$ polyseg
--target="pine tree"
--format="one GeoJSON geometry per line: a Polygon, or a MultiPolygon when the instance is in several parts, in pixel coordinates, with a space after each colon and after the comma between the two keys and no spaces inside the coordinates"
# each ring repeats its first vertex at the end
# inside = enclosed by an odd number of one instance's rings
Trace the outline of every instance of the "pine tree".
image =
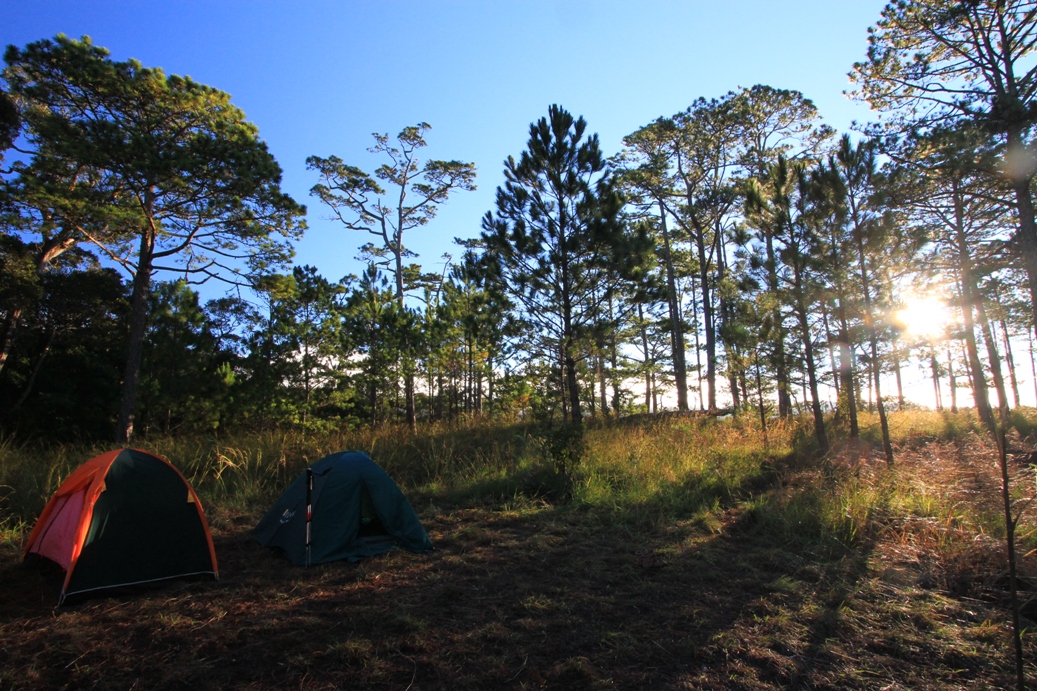
{"type": "MultiPolygon", "coordinates": [[[[421,123],[404,128],[396,137],[396,146],[391,144],[388,135],[374,133],[375,145],[369,152],[382,155],[390,161],[378,167],[373,176],[333,156],[326,158],[312,156],[307,159],[307,167],[320,175],[320,181],[310,192],[331,208],[336,217],[346,228],[365,232],[375,237],[378,244],[369,243],[362,249],[380,265],[387,267],[394,280],[395,296],[400,311],[405,309],[406,280],[407,270],[403,260],[414,255],[404,244],[405,235],[427,224],[436,216],[438,205],[444,203],[454,190],[475,190],[475,164],[457,161],[429,160],[421,163],[417,152],[427,145],[424,135],[431,125],[421,123]]],[[[408,359],[399,363],[404,372],[407,422],[412,428],[416,423],[414,375],[408,359]]]]}
{"type": "Polygon", "coordinates": [[[621,228],[619,221],[620,198],[610,185],[608,167],[601,153],[596,134],[585,138],[586,120],[574,117],[558,105],[551,105],[548,116],[532,124],[527,148],[517,162],[512,156],[505,161],[506,185],[497,189],[496,212],[488,212],[484,218],[482,238],[504,292],[520,307],[524,318],[535,324],[543,340],[545,351],[555,353],[564,373],[564,403],[572,424],[583,424],[577,364],[581,356],[580,343],[601,312],[601,302],[608,295],[594,289],[610,259],[615,259],[621,228]]]}

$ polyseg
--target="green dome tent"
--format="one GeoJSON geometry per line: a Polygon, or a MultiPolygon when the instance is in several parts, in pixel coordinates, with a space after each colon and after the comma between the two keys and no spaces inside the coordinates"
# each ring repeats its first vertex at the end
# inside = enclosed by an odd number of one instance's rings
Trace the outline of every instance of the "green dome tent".
{"type": "Polygon", "coordinates": [[[418,553],[433,550],[432,544],[413,509],[392,479],[363,452],[339,452],[325,457],[308,468],[296,479],[253,530],[253,535],[262,545],[281,548],[294,564],[316,564],[342,560],[354,562],[389,550],[396,546],[418,553]]]}

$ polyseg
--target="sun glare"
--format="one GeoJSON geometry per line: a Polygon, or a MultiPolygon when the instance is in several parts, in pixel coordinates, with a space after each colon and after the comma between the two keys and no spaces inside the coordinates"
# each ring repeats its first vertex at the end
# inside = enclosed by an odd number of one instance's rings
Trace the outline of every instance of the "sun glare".
{"type": "Polygon", "coordinates": [[[897,312],[895,316],[898,323],[904,327],[906,331],[913,335],[931,338],[943,334],[950,319],[950,312],[944,301],[934,297],[907,299],[905,308],[897,312]]]}

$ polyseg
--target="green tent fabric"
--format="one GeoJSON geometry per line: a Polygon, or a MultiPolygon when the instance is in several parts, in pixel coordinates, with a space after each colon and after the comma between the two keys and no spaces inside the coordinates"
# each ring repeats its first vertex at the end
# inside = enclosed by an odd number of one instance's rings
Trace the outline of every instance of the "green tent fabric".
{"type": "Polygon", "coordinates": [[[339,452],[321,459],[301,474],[267,513],[253,531],[253,536],[264,546],[281,548],[294,564],[316,564],[342,560],[354,562],[389,550],[396,546],[418,553],[433,550],[432,544],[413,509],[392,479],[363,452],[339,452]],[[307,497],[309,493],[311,510],[309,554],[307,556],[307,497]],[[312,475],[312,489],[308,491],[308,479],[312,475]]]}

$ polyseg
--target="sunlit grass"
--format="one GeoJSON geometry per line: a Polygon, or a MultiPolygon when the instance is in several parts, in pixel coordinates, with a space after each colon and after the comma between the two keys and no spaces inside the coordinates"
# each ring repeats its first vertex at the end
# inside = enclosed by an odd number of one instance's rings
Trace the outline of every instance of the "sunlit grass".
{"type": "MultiPolygon", "coordinates": [[[[141,440],[136,444],[169,458],[197,488],[214,531],[224,571],[242,577],[193,600],[193,608],[147,610],[169,636],[211,636],[204,652],[240,639],[238,625],[254,640],[277,640],[267,650],[287,672],[305,680],[323,657],[340,666],[362,667],[365,683],[390,684],[399,678],[401,662],[388,651],[406,645],[404,684],[418,665],[446,658],[439,651],[476,650],[490,688],[509,678],[534,679],[523,661],[556,653],[549,631],[582,631],[583,647],[538,673],[574,688],[617,660],[632,667],[662,649],[675,658],[731,662],[714,679],[762,680],[765,685],[806,683],[796,660],[829,660],[811,679],[858,689],[894,672],[919,689],[936,674],[980,673],[999,661],[1006,637],[1004,543],[995,448],[972,414],[893,410],[890,416],[896,463],[887,466],[874,417],[862,412],[860,441],[832,432],[832,452],[819,457],[809,420],[769,421],[766,435],[752,416],[724,420],[678,414],[588,423],[581,439],[560,425],[504,424],[480,419],[410,430],[394,427],[305,434],[279,431],[215,438],[141,440]],[[429,560],[394,554],[353,567],[302,570],[245,548],[241,537],[304,467],[329,453],[350,449],[366,451],[401,485],[438,547],[429,560]],[[281,631],[313,628],[316,613],[332,602],[349,609],[351,625],[307,648],[280,651],[281,631]],[[263,617],[224,616],[241,597],[263,617]],[[684,621],[712,621],[696,640],[684,621]]],[[[71,470],[108,446],[22,444],[0,439],[0,554],[12,565],[45,499],[71,470]]],[[[1020,428],[1009,436],[1013,448],[1024,451],[1037,445],[1028,432],[1035,410],[1012,412],[1020,428]]],[[[1033,468],[1013,463],[1015,498],[1025,501],[1037,491],[1033,468]]],[[[1020,525],[1020,555],[1037,548],[1033,508],[1020,525]]],[[[87,630],[73,612],[51,620],[72,630],[87,630]]],[[[1022,560],[1025,583],[1037,582],[1033,555],[1022,560]]],[[[149,609],[165,600],[140,600],[149,609]]],[[[1033,620],[1031,602],[1022,613],[1033,620]]]]}
{"type": "MultiPolygon", "coordinates": [[[[561,465],[557,457],[560,428],[477,420],[421,427],[416,434],[402,427],[361,428],[321,434],[278,431],[217,438],[160,438],[136,443],[171,460],[196,488],[214,525],[255,520],[305,467],[330,453],[346,450],[366,450],[402,487],[417,507],[475,504],[506,510],[538,510],[546,504],[593,511],[605,521],[645,529],[688,520],[709,531],[720,530],[725,510],[738,509],[744,524],[797,548],[849,549],[892,531],[929,531],[931,540],[946,542],[962,531],[995,537],[1004,534],[995,488],[985,487],[982,502],[948,491],[956,463],[941,457],[967,446],[972,454],[983,453],[981,429],[973,412],[902,411],[890,413],[891,432],[900,461],[887,469],[878,446],[877,417],[861,411],[862,442],[839,441],[824,463],[812,456],[810,427],[803,421],[771,421],[765,434],[753,416],[721,420],[696,416],[669,416],[589,424],[577,459],[561,465]]],[[[21,542],[48,497],[75,466],[110,447],[27,444],[8,438],[0,440],[0,541],[10,544],[21,542]]],[[[1037,410],[1015,411],[1020,428],[1035,424],[1037,410]]],[[[1018,489],[1020,498],[1035,490],[1031,484],[1018,489]]],[[[1037,538],[1023,530],[1027,546],[1037,538]]]]}

